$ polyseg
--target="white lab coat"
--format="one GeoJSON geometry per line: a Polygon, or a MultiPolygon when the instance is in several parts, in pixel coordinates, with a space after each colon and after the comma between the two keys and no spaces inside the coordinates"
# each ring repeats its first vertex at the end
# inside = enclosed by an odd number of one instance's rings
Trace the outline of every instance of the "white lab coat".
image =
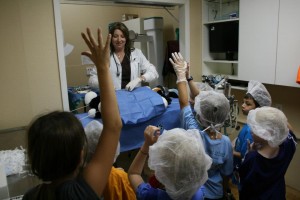
{"type": "MultiPolygon", "coordinates": [[[[145,77],[145,81],[147,82],[151,82],[157,79],[158,79],[159,76],[155,66],[149,62],[140,49],[135,48],[131,53],[130,59],[131,73],[131,81],[142,75],[145,77]]],[[[117,57],[117,55],[113,53],[110,57],[110,72],[112,76],[114,86],[116,90],[117,90],[121,89],[122,69],[121,63],[117,57]],[[118,70],[119,72],[119,77],[118,74],[118,70]]],[[[96,66],[94,68],[89,79],[88,84],[94,89],[99,89],[96,66]]],[[[137,85],[140,86],[142,85],[137,85]]]]}

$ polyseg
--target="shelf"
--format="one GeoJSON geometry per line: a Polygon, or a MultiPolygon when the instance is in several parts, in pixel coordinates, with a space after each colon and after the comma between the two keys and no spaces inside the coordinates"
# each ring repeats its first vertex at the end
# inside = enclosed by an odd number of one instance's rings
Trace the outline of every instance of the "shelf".
{"type": "Polygon", "coordinates": [[[211,24],[220,23],[234,21],[239,21],[239,18],[234,18],[230,19],[222,20],[217,20],[208,22],[204,22],[203,25],[207,25],[211,24]]]}
{"type": "Polygon", "coordinates": [[[238,64],[238,61],[234,61],[224,60],[205,60],[202,62],[209,63],[223,63],[234,64],[238,64]]]}
{"type": "MultiPolygon", "coordinates": [[[[234,2],[238,2],[240,0],[222,0],[222,4],[230,3],[234,2]]],[[[219,4],[220,2],[220,0],[205,0],[206,2],[211,3],[215,3],[219,4]]]]}
{"type": "Polygon", "coordinates": [[[202,22],[207,23],[214,23],[221,22],[229,20],[238,20],[239,16],[239,0],[203,0],[202,10],[203,12],[202,22]]]}
{"type": "Polygon", "coordinates": [[[241,90],[247,91],[247,87],[235,86],[231,86],[232,89],[241,90]]]}
{"type": "Polygon", "coordinates": [[[221,74],[227,76],[231,79],[238,79],[238,66],[237,62],[233,61],[228,61],[224,60],[220,61],[221,60],[215,61],[217,60],[213,60],[210,62],[203,61],[202,73],[205,75],[217,74],[221,74]]]}
{"type": "MultiPolygon", "coordinates": [[[[227,77],[230,79],[238,80],[239,70],[238,52],[234,52],[232,57],[224,52],[217,53],[210,51],[209,38],[211,27],[220,27],[224,26],[228,24],[239,24],[239,0],[202,0],[202,60],[202,74],[205,75],[219,74],[227,77]],[[225,58],[231,59],[229,60],[225,58]]],[[[225,40],[221,39],[220,43],[225,40]]],[[[222,38],[221,36],[216,39],[222,38]]],[[[217,39],[213,41],[218,41],[217,39]]]]}

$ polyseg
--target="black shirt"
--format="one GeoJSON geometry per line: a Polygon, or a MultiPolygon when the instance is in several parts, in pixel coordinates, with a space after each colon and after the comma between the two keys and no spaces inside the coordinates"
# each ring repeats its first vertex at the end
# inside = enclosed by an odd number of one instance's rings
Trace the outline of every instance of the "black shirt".
{"type": "Polygon", "coordinates": [[[131,72],[130,61],[129,56],[125,55],[123,60],[122,61],[121,65],[122,67],[122,76],[121,89],[124,89],[129,82],[130,82],[131,76],[131,72]]]}
{"type": "Polygon", "coordinates": [[[67,181],[56,187],[51,186],[53,185],[43,183],[31,189],[23,196],[23,200],[51,200],[55,199],[60,200],[100,200],[100,199],[90,186],[89,186],[83,178],[79,177],[78,179],[72,180],[67,181]]]}

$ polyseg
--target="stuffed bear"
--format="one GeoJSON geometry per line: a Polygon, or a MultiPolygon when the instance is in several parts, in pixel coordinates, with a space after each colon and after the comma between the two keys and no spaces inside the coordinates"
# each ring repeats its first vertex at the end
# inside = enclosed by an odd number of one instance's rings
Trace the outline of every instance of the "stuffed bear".
{"type": "Polygon", "coordinates": [[[161,96],[162,96],[164,101],[164,98],[167,102],[167,105],[166,106],[170,104],[171,104],[172,100],[169,95],[169,92],[167,88],[160,85],[156,86],[155,88],[151,89],[156,92],[161,96]]]}
{"type": "Polygon", "coordinates": [[[101,118],[101,114],[100,110],[101,106],[100,99],[100,95],[92,91],[91,90],[90,92],[86,93],[84,101],[86,106],[89,106],[90,110],[89,109],[88,114],[90,117],[98,119],[101,118]]]}

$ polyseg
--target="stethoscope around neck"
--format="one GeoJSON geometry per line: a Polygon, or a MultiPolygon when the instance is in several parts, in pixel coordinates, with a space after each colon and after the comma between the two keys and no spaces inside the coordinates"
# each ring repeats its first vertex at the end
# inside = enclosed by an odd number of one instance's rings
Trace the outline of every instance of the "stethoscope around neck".
{"type": "Polygon", "coordinates": [[[116,61],[115,56],[113,52],[111,52],[111,54],[113,57],[114,61],[116,65],[117,71],[116,76],[119,77],[120,75],[119,66],[117,65],[119,65],[116,61]]]}
{"type": "MultiPolygon", "coordinates": [[[[111,54],[113,57],[114,61],[116,65],[117,71],[116,76],[119,77],[120,76],[119,65],[116,61],[115,56],[113,52],[111,52],[111,54]]],[[[129,59],[126,53],[125,56],[125,57],[129,59]]]]}

